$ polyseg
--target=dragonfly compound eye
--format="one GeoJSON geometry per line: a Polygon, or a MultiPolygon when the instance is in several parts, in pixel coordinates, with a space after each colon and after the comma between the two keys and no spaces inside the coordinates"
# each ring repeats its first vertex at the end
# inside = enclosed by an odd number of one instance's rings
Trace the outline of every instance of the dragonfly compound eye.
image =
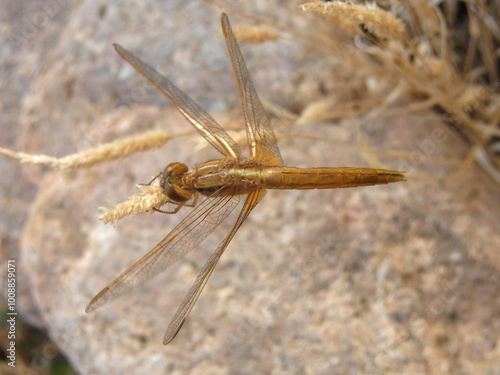
{"type": "Polygon", "coordinates": [[[163,175],[161,179],[161,185],[164,189],[167,195],[172,201],[179,202],[184,202],[190,199],[192,195],[192,193],[180,187],[181,178],[184,173],[188,172],[188,167],[183,163],[175,162],[167,165],[164,170],[163,175]]]}

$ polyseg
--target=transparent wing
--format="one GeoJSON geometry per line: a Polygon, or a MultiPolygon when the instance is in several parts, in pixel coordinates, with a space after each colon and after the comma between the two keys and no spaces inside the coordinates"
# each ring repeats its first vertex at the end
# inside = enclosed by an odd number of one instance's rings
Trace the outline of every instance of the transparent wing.
{"type": "Polygon", "coordinates": [[[187,95],[178,88],[169,80],[152,67],[118,44],[112,44],[123,59],[124,59],[155,86],[162,94],[168,98],[195,128],[209,143],[224,155],[229,157],[236,158],[240,155],[241,151],[239,146],[215,120],[201,107],[187,95]]]}
{"type": "Polygon", "coordinates": [[[86,312],[91,312],[122,295],[134,287],[144,282],[164,270],[194,248],[204,239],[232,212],[239,202],[239,195],[235,195],[234,190],[215,197],[210,197],[198,206],[157,245],[147,254],[102,290],[87,306],[86,312]]]}
{"type": "Polygon", "coordinates": [[[181,328],[190,312],[197,300],[220,258],[237,231],[251,211],[266,194],[266,190],[259,190],[249,194],[234,226],[228,236],[223,240],[212,254],[206,263],[203,269],[198,276],[176,312],[169,325],[165,335],[163,343],[166,345],[173,340],[181,328]]]}
{"type": "Polygon", "coordinates": [[[237,81],[241,99],[246,123],[247,136],[250,149],[251,156],[257,160],[263,165],[270,166],[282,166],[283,162],[270,121],[259,99],[252,82],[244,60],[235,37],[232,31],[230,23],[226,14],[222,13],[221,20],[222,26],[231,60],[237,81]]]}

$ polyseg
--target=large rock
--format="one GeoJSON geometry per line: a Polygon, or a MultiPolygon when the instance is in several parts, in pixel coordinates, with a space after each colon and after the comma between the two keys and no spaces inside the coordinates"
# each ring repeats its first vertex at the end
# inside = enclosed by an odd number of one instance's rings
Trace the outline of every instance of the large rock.
{"type": "MultiPolygon", "coordinates": [[[[451,172],[455,167],[441,168],[438,159],[463,160],[468,149],[437,115],[427,112],[398,117],[277,128],[281,134],[299,133],[305,136],[282,139],[279,144],[287,166],[368,166],[360,149],[330,142],[353,144],[366,140],[373,148],[402,150],[412,155],[409,163],[384,158],[391,167],[409,170],[409,181],[392,185],[341,190],[270,192],[237,233],[177,338],[166,348],[161,343],[168,322],[212,250],[231,226],[228,220],[202,246],[165,273],[96,313],[84,314],[85,306],[96,293],[153,247],[191,210],[187,208],[172,216],[157,214],[125,219],[113,227],[99,222],[96,207],[120,202],[136,191],[134,184],[146,182],[169,162],[182,161],[192,166],[218,156],[211,149],[199,147],[199,137],[175,138],[160,149],[83,170],[57,172],[0,158],[3,209],[1,213],[2,257],[19,261],[19,309],[35,323],[46,328],[53,340],[82,374],[247,373],[492,373],[500,367],[499,351],[500,280],[499,187],[474,166],[455,178],[436,179],[425,172],[451,172]]],[[[27,152],[60,156],[157,127],[176,133],[190,129],[188,123],[171,108],[168,102],[116,55],[110,43],[118,42],[159,69],[212,113],[225,128],[243,128],[237,93],[219,23],[220,9],[201,2],[130,2],[111,5],[100,0],[72,4],[55,2],[11,3],[2,10],[9,18],[10,44],[3,47],[2,84],[2,145],[27,152]]],[[[331,97],[357,99],[364,82],[347,60],[336,60],[284,40],[257,46],[241,46],[260,96],[288,108],[301,109],[332,87],[339,89],[331,97]]],[[[298,28],[308,24],[293,3],[286,12],[276,11],[276,2],[265,2],[248,10],[298,28]]],[[[249,22],[242,17],[229,13],[233,26],[249,22]]]]}

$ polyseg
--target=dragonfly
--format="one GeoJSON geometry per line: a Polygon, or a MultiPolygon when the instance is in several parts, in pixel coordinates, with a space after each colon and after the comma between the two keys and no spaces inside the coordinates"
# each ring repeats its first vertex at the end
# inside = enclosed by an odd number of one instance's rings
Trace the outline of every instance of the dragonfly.
{"type": "Polygon", "coordinates": [[[176,162],[168,164],[162,173],[156,177],[169,201],[176,208],[171,211],[156,210],[167,213],[177,213],[182,207],[189,206],[195,209],[184,219],[148,253],[119,276],[94,297],[86,308],[86,312],[92,312],[166,269],[197,246],[224,221],[238,205],[241,196],[246,196],[245,201],[232,229],[213,252],[172,318],[164,337],[163,345],[170,343],[182,327],[223,253],[249,214],[264,197],[267,189],[330,189],[385,184],[405,180],[404,172],[382,169],[343,167],[298,168],[284,166],[270,120],[256,92],[227,15],[222,12],[221,19],[222,28],[238,87],[244,114],[246,134],[250,153],[249,157],[242,157],[240,146],[204,109],[155,69],[118,44],[113,44],[119,55],[168,98],[196,130],[217,150],[224,156],[220,159],[206,162],[191,170],[184,163],[176,162]],[[198,205],[198,196],[206,196],[205,200],[198,205]]]}

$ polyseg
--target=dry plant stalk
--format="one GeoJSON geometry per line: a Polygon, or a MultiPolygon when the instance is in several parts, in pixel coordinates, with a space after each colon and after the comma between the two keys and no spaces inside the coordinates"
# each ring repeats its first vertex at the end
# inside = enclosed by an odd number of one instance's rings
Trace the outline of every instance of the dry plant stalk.
{"type": "MultiPolygon", "coordinates": [[[[500,154],[497,150],[500,137],[500,114],[499,75],[497,63],[500,46],[500,4],[496,2],[461,2],[451,0],[441,3],[441,8],[428,0],[404,1],[400,4],[393,2],[354,2],[341,1],[305,3],[301,7],[303,11],[320,15],[339,31],[349,36],[366,36],[367,44],[361,49],[377,63],[372,68],[390,87],[405,82],[406,86],[400,97],[418,98],[429,106],[436,106],[445,113],[445,120],[466,136],[475,149],[476,161],[495,181],[500,181],[500,154]]],[[[317,103],[311,103],[300,117],[300,121],[331,118],[336,108],[323,100],[317,103]]],[[[336,34],[332,34],[330,38],[334,39],[336,34]]]]}
{"type": "Polygon", "coordinates": [[[255,27],[243,26],[238,27],[234,27],[233,31],[238,41],[239,42],[262,43],[264,42],[278,39],[278,34],[271,29],[257,26],[255,27]]]}
{"type": "Polygon", "coordinates": [[[164,191],[164,189],[158,185],[136,185],[142,192],[133,194],[124,202],[120,203],[113,208],[98,207],[98,210],[103,214],[98,218],[105,223],[110,223],[114,224],[119,220],[132,214],[136,215],[144,213],[153,213],[155,208],[158,209],[168,202],[168,198],[164,191]]]}
{"type": "Polygon", "coordinates": [[[378,37],[398,40],[402,38],[404,33],[404,24],[390,13],[378,8],[375,4],[363,5],[357,5],[340,2],[323,3],[315,2],[301,5],[302,11],[307,12],[316,13],[326,18],[337,27],[351,35],[364,35],[368,32],[378,37]]]}
{"type": "Polygon", "coordinates": [[[172,138],[179,135],[173,135],[165,131],[155,130],[139,135],[122,139],[101,145],[97,147],[59,158],[43,155],[33,155],[4,148],[0,148],[0,153],[11,158],[19,160],[22,164],[43,165],[62,170],[83,167],[89,167],[102,162],[114,160],[125,157],[154,148],[160,147],[172,138]]]}
{"type": "MultiPolygon", "coordinates": [[[[19,160],[22,163],[34,165],[42,165],[63,170],[85,167],[89,167],[98,163],[104,162],[126,157],[136,153],[159,147],[166,143],[170,139],[184,134],[180,134],[174,135],[164,131],[156,130],[104,144],[92,149],[86,150],[60,158],[53,157],[45,155],[31,155],[26,153],[13,151],[9,149],[0,148],[0,154],[19,160]]],[[[112,208],[99,207],[98,210],[102,212],[100,219],[106,223],[115,223],[119,220],[132,214],[152,213],[154,208],[159,208],[168,202],[168,198],[160,186],[151,184],[152,185],[137,185],[141,192],[131,195],[127,201],[123,202],[112,208]]]]}

